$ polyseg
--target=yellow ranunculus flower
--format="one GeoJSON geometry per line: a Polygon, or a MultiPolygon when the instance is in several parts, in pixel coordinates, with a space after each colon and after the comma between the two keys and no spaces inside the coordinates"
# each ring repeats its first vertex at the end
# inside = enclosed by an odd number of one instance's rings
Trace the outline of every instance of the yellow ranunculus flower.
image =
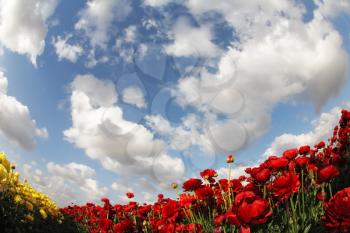
{"type": "Polygon", "coordinates": [[[1,181],[8,178],[8,173],[5,167],[1,164],[0,165],[0,181],[1,181]]]}
{"type": "Polygon", "coordinates": [[[21,196],[19,195],[15,195],[14,202],[17,204],[19,204],[22,200],[21,196]]]}
{"type": "Polygon", "coordinates": [[[47,218],[47,214],[46,213],[44,209],[43,211],[42,207],[39,211],[43,219],[46,219],[47,218]]]}

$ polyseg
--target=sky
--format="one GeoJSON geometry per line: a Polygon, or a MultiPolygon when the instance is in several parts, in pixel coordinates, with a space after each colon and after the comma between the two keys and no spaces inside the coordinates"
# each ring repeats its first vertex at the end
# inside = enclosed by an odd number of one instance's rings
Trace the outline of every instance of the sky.
{"type": "Polygon", "coordinates": [[[235,156],[233,175],[243,174],[246,167],[255,165],[270,155],[280,155],[285,149],[316,143],[329,137],[339,118],[341,108],[350,108],[349,54],[350,50],[350,0],[261,0],[251,1],[229,0],[79,0],[72,1],[53,0],[0,0],[0,147],[17,166],[22,178],[38,189],[48,194],[61,206],[99,201],[101,197],[108,197],[114,202],[127,202],[126,192],[133,191],[138,202],[153,202],[160,192],[169,197],[176,197],[170,186],[172,182],[180,183],[191,177],[195,177],[205,168],[215,168],[221,177],[226,177],[226,156],[231,153],[235,156]]]}

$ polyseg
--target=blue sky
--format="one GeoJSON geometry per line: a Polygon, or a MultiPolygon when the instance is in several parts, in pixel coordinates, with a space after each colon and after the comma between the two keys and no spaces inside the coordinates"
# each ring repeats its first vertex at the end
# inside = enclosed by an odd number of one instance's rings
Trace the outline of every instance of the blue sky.
{"type": "Polygon", "coordinates": [[[236,155],[235,174],[240,175],[245,167],[255,165],[267,155],[280,153],[285,149],[324,140],[337,122],[340,109],[350,107],[348,60],[350,48],[350,4],[347,0],[337,1],[305,1],[269,0],[248,2],[225,0],[185,0],[181,1],[157,0],[128,1],[118,0],[61,1],[57,0],[18,0],[10,1],[0,0],[0,133],[0,146],[16,164],[22,175],[34,186],[50,195],[61,205],[94,201],[106,195],[117,202],[125,202],[125,191],[134,191],[138,201],[153,201],[157,193],[175,196],[169,188],[172,182],[180,182],[189,177],[196,176],[200,170],[209,167],[218,169],[220,176],[225,174],[225,157],[229,153],[236,155]]]}

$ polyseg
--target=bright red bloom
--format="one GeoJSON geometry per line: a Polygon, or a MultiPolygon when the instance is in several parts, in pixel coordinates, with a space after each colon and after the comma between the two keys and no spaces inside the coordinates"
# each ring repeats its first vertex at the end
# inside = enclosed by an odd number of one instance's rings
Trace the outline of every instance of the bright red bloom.
{"type": "Polygon", "coordinates": [[[195,198],[194,196],[189,194],[183,193],[184,194],[180,194],[179,202],[182,207],[188,207],[194,203],[196,199],[195,198]]]}
{"type": "Polygon", "coordinates": [[[318,183],[327,182],[339,175],[339,171],[335,166],[331,165],[328,166],[319,170],[318,175],[318,183]]]}
{"type": "Polygon", "coordinates": [[[294,148],[295,149],[291,149],[287,150],[283,153],[283,157],[288,159],[291,160],[295,158],[298,154],[299,153],[298,149],[294,148]]]}
{"type": "Polygon", "coordinates": [[[207,186],[205,186],[200,188],[199,188],[195,190],[195,193],[198,199],[201,200],[205,200],[210,198],[213,197],[214,193],[213,189],[207,186]]]}
{"type": "Polygon", "coordinates": [[[330,199],[328,203],[325,203],[325,215],[323,219],[325,223],[325,226],[334,232],[349,232],[350,226],[350,187],[348,187],[338,192],[330,199]]]}
{"type": "Polygon", "coordinates": [[[127,192],[126,195],[129,199],[133,198],[134,196],[135,195],[131,192],[127,192]]]}
{"type": "Polygon", "coordinates": [[[169,202],[164,205],[161,210],[162,212],[162,219],[171,222],[175,222],[175,221],[179,214],[180,207],[177,201],[169,200],[169,202]]]}
{"type": "Polygon", "coordinates": [[[199,179],[194,178],[190,178],[190,179],[186,181],[183,183],[183,187],[184,191],[193,191],[202,186],[202,181],[199,179]]]}
{"type": "Polygon", "coordinates": [[[237,226],[237,221],[244,228],[248,228],[245,230],[250,230],[249,225],[254,224],[252,225],[265,223],[272,214],[269,203],[268,201],[258,196],[254,193],[250,191],[246,191],[238,194],[235,198],[233,209],[233,213],[235,213],[235,216],[231,216],[232,218],[231,220],[233,224],[237,226]]]}
{"type": "Polygon", "coordinates": [[[269,169],[265,168],[266,169],[263,169],[258,172],[254,175],[254,178],[260,183],[264,183],[270,179],[271,173],[269,169]]]}
{"type": "Polygon", "coordinates": [[[309,153],[311,148],[309,147],[311,146],[305,145],[307,146],[303,146],[299,148],[299,154],[304,155],[309,153]]]}
{"type": "Polygon", "coordinates": [[[271,156],[266,162],[268,166],[269,167],[273,170],[279,170],[286,167],[286,165],[287,167],[289,162],[288,159],[284,158],[280,158],[275,156],[271,156]]]}
{"type": "Polygon", "coordinates": [[[276,178],[272,184],[272,190],[274,195],[282,200],[284,200],[288,199],[291,195],[299,190],[300,186],[299,175],[298,175],[293,172],[287,172],[276,178]]]}
{"type": "Polygon", "coordinates": [[[216,181],[212,178],[214,177],[217,177],[218,175],[216,171],[212,169],[207,169],[203,170],[201,173],[200,171],[200,176],[206,180],[209,180],[211,183],[214,182],[216,181]]]}

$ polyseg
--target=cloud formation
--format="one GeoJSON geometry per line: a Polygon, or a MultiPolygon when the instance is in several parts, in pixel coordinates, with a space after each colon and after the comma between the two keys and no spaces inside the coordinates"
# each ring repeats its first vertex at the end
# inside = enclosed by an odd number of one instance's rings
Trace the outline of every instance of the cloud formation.
{"type": "Polygon", "coordinates": [[[100,161],[104,168],[124,176],[133,176],[142,175],[150,178],[151,181],[168,184],[173,181],[181,178],[184,172],[184,165],[181,159],[177,158],[173,158],[165,153],[164,148],[164,142],[155,138],[152,132],[140,124],[129,121],[124,118],[122,109],[117,104],[117,95],[114,84],[110,81],[98,79],[92,75],[77,75],[71,85],[71,105],[72,127],[64,131],[65,138],[79,148],[84,149],[86,153],[89,157],[100,161]]]}
{"type": "Polygon", "coordinates": [[[35,146],[35,139],[38,137],[45,138],[49,137],[46,128],[38,128],[36,124],[35,120],[31,119],[30,112],[27,106],[24,105],[20,102],[14,97],[7,94],[8,81],[4,73],[0,70],[0,131],[0,135],[4,136],[6,139],[15,145],[21,147],[22,149],[29,150],[33,149],[35,146]]]}
{"type": "Polygon", "coordinates": [[[48,30],[47,19],[53,14],[59,0],[13,0],[9,1],[5,0],[0,0],[0,44],[12,51],[21,54],[26,55],[35,66],[37,57],[43,53],[45,45],[45,38],[48,30]]]}

